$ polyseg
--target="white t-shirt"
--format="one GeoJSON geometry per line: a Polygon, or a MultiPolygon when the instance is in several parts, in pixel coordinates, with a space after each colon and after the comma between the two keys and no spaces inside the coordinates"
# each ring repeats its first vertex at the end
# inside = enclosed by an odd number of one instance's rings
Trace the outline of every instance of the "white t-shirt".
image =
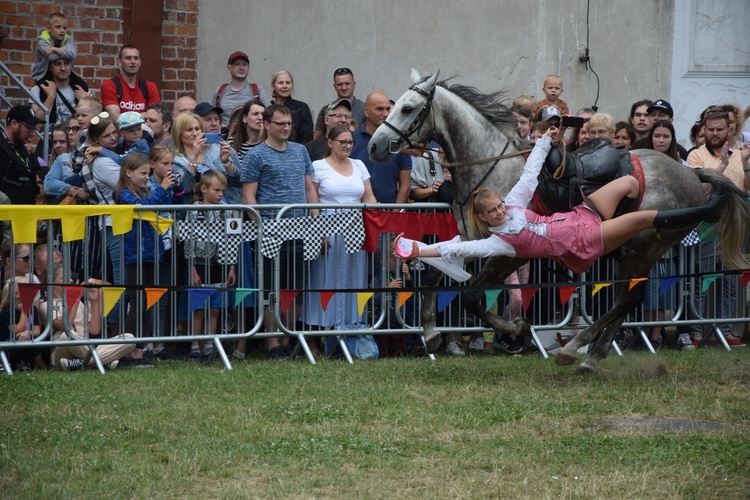
{"type": "Polygon", "coordinates": [[[320,203],[332,204],[336,203],[343,204],[351,204],[360,203],[365,191],[364,181],[370,179],[370,174],[363,162],[356,159],[350,158],[352,165],[352,171],[351,175],[347,176],[342,175],[332,168],[325,159],[319,160],[312,163],[314,170],[312,177],[312,181],[318,185],[318,195],[320,203]]]}

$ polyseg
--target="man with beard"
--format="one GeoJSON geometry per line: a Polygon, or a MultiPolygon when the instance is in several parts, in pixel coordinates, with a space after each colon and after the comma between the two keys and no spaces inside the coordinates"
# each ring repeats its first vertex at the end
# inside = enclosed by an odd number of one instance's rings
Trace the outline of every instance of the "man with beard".
{"type": "Polygon", "coordinates": [[[26,150],[25,143],[31,136],[38,124],[45,124],[44,120],[39,119],[31,107],[22,105],[11,108],[6,116],[6,125],[0,131],[0,192],[4,193],[10,200],[11,204],[34,204],[38,189],[36,182],[36,173],[39,168],[37,157],[26,150]]]}
{"type": "MultiPolygon", "coordinates": [[[[709,111],[704,118],[706,143],[702,146],[690,152],[688,160],[689,167],[712,169],[726,176],[737,186],[744,191],[750,189],[750,144],[744,144],[741,150],[730,149],[729,116],[726,111],[709,111]]],[[[716,286],[715,315],[716,319],[737,317],[738,275],[722,277],[720,287],[716,286]]],[[[699,261],[701,273],[722,273],[723,269],[720,262],[716,242],[709,241],[701,244],[699,261]]],[[[741,347],[746,345],[730,332],[730,323],[720,323],[716,325],[724,336],[730,347],[741,347]]],[[[700,299],[695,308],[704,317],[708,316],[703,313],[708,311],[707,294],[694,291],[695,299],[700,299]]],[[[692,326],[691,339],[695,345],[700,344],[703,336],[701,326],[692,326]]],[[[744,300],[741,305],[744,313],[744,300]]]]}
{"type": "Polygon", "coordinates": [[[121,71],[119,76],[103,81],[101,89],[101,99],[104,110],[108,112],[111,118],[116,121],[121,113],[131,111],[142,113],[146,111],[148,105],[161,102],[158,88],[154,83],[138,77],[138,72],[141,66],[141,59],[139,50],[131,45],[124,45],[120,51],[117,61],[121,71]]]}

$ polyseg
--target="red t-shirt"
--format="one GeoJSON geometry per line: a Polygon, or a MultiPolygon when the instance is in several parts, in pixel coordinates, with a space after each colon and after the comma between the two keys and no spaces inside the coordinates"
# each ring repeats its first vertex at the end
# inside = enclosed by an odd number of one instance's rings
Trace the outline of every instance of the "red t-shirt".
{"type": "Polygon", "coordinates": [[[146,80],[146,85],[148,92],[148,100],[141,92],[140,85],[136,84],[136,88],[131,88],[126,84],[121,75],[118,75],[122,88],[122,95],[120,101],[117,100],[117,90],[115,84],[111,79],[105,80],[102,84],[100,91],[102,104],[104,108],[111,105],[116,105],[120,108],[120,112],[134,111],[140,113],[145,112],[148,105],[161,102],[158,87],[152,82],[146,80]]]}

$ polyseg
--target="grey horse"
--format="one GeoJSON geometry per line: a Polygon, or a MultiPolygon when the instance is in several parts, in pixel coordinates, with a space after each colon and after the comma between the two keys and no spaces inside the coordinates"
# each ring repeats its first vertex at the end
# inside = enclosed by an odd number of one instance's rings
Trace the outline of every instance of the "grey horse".
{"type": "MultiPolygon", "coordinates": [[[[412,87],[398,99],[385,123],[378,128],[368,145],[372,161],[383,161],[398,148],[414,148],[433,140],[444,148],[447,162],[466,164],[450,167],[454,185],[453,211],[462,239],[476,238],[468,232],[467,215],[469,195],[480,186],[506,194],[519,179],[524,165],[524,157],[512,154],[525,147],[515,133],[516,119],[502,103],[504,92],[484,94],[472,87],[438,81],[438,74],[423,78],[412,69],[412,87]]],[[[654,150],[637,150],[630,153],[639,158],[644,170],[646,186],[641,209],[667,210],[702,206],[706,201],[706,190],[703,183],[722,185],[729,194],[717,226],[723,264],[733,269],[747,266],[742,251],[747,244],[750,225],[750,210],[741,191],[733,186],[726,177],[710,171],[696,172],[654,150]]],[[[616,265],[616,278],[619,282],[614,306],[566,345],[555,358],[557,364],[566,365],[576,362],[578,349],[589,344],[599,334],[598,340],[586,359],[578,367],[579,372],[594,372],[599,361],[606,358],[615,335],[628,312],[642,301],[645,287],[641,286],[628,290],[627,280],[645,276],[659,257],[691,231],[692,226],[676,230],[645,230],[626,244],[632,251],[616,265]]],[[[491,257],[473,282],[473,290],[464,293],[465,308],[496,331],[523,334],[530,330],[525,320],[507,321],[482,307],[483,290],[477,288],[495,286],[526,261],[521,259],[505,257],[491,257]]],[[[440,344],[440,334],[435,325],[436,308],[434,292],[427,292],[422,303],[421,316],[425,341],[431,351],[440,344]]],[[[429,280],[433,288],[440,281],[440,273],[434,273],[429,280]]]]}

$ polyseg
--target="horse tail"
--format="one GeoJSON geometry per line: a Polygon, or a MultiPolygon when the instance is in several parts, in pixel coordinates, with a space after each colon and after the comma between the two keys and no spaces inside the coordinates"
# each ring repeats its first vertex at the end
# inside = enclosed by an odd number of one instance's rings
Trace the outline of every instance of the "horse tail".
{"type": "Polygon", "coordinates": [[[747,268],[749,263],[744,253],[750,242],[750,208],[746,193],[737,187],[727,178],[723,175],[713,171],[703,169],[699,175],[702,182],[707,182],[714,186],[718,184],[723,184],[727,194],[726,200],[722,210],[721,216],[716,224],[716,231],[718,235],[718,246],[722,263],[726,267],[732,269],[740,269],[747,268]]]}

